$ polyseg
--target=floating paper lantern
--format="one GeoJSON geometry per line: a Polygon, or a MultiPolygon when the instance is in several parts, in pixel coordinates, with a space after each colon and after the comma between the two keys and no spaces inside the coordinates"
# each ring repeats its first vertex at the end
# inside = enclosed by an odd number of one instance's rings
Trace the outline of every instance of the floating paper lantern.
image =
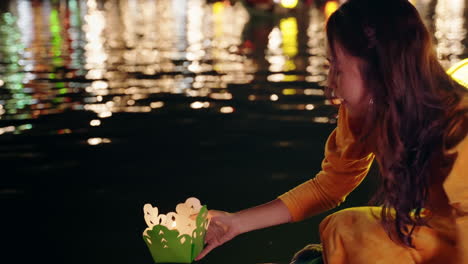
{"type": "Polygon", "coordinates": [[[204,239],[209,222],[207,217],[208,211],[206,206],[201,206],[200,201],[196,198],[190,197],[183,203],[178,204],[176,208],[176,212],[170,212],[166,214],[159,214],[158,208],[148,204],[144,204],[144,218],[148,226],[143,233],[143,238],[147,245],[153,258],[156,263],[191,263],[204,247],[204,239]]]}

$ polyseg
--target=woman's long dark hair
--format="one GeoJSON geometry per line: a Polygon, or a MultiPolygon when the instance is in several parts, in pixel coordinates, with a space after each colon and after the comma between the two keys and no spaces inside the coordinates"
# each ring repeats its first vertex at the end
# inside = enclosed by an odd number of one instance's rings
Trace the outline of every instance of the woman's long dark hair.
{"type": "Polygon", "coordinates": [[[457,155],[446,155],[446,150],[461,141],[466,135],[467,110],[460,107],[460,103],[467,94],[467,90],[449,77],[438,61],[433,48],[431,37],[414,6],[406,0],[348,0],[327,21],[327,37],[332,54],[337,43],[350,55],[361,59],[364,63],[360,69],[369,95],[373,101],[366,116],[367,121],[362,131],[361,140],[373,143],[382,178],[380,201],[383,205],[381,216],[383,226],[391,238],[408,246],[412,246],[411,235],[415,227],[427,224],[420,211],[427,205],[430,185],[443,180],[448,174],[457,155]]]}

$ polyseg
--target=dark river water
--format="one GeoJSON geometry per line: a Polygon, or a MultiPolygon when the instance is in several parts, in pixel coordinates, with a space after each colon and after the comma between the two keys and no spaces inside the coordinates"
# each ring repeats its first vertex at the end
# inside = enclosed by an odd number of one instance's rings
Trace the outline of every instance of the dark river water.
{"type": "MultiPolygon", "coordinates": [[[[295,9],[287,9],[277,5],[265,9],[235,1],[178,0],[51,0],[37,1],[0,1],[0,235],[2,242],[1,263],[153,263],[152,258],[142,238],[142,233],[146,226],[143,216],[143,204],[151,203],[163,212],[174,210],[175,205],[191,196],[197,197],[211,209],[235,211],[269,201],[319,172],[325,140],[336,124],[336,108],[324,97],[323,88],[326,78],[324,25],[328,10],[333,10],[334,1],[301,1],[295,9]]],[[[287,263],[294,253],[308,243],[319,242],[317,226],[326,213],[300,223],[290,224],[245,234],[212,252],[201,263],[213,264],[250,263],[287,263]]],[[[413,0],[434,37],[439,58],[446,69],[467,56],[467,0],[413,0]]],[[[377,183],[375,167],[366,180],[338,209],[366,204],[377,183]]]]}

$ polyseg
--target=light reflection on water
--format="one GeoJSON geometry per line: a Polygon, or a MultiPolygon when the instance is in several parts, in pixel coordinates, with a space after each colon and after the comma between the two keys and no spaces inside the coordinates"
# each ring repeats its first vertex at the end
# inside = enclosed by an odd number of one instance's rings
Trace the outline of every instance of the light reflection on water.
{"type": "Polygon", "coordinates": [[[466,48],[463,43],[466,42],[467,28],[463,25],[467,22],[464,16],[466,1],[464,0],[439,0],[436,5],[434,18],[435,22],[435,36],[438,43],[437,48],[437,52],[442,63],[447,68],[460,61],[460,57],[465,53],[466,48]]]}
{"type": "MultiPolygon", "coordinates": [[[[336,1],[318,1],[294,11],[268,16],[254,12],[237,1],[208,3],[202,0],[155,1],[117,0],[101,1],[97,0],[37,1],[18,0],[9,2],[8,8],[1,13],[0,42],[1,65],[0,70],[1,87],[0,120],[23,120],[29,125],[12,128],[5,125],[1,133],[18,132],[34,128],[33,120],[41,116],[71,111],[91,111],[97,115],[91,120],[110,118],[114,113],[125,112],[192,111],[203,109],[213,113],[225,114],[238,112],[238,102],[264,105],[272,117],[280,113],[283,119],[289,114],[292,119],[303,118],[312,122],[335,122],[334,116],[317,110],[329,107],[321,91],[326,78],[325,57],[325,35],[323,31],[326,14],[336,1]]],[[[464,0],[446,1],[413,0],[413,4],[418,8],[429,27],[434,30],[438,55],[446,68],[466,56],[466,48],[463,43],[466,37],[464,0]]]]}

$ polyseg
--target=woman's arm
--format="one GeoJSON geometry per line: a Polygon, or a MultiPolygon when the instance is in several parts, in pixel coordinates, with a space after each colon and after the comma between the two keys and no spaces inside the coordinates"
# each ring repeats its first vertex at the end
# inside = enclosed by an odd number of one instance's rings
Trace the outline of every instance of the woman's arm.
{"type": "Polygon", "coordinates": [[[359,122],[354,119],[349,117],[346,109],[342,106],[339,111],[338,124],[337,128],[332,132],[327,141],[325,149],[325,157],[322,163],[322,170],[313,178],[279,197],[286,205],[289,209],[292,217],[292,221],[299,221],[314,215],[336,207],[345,200],[346,196],[359,185],[368,173],[374,158],[374,154],[370,152],[371,147],[368,143],[360,142],[356,136],[359,130],[359,122]]]}
{"type": "Polygon", "coordinates": [[[281,200],[277,199],[272,201],[255,207],[243,210],[236,213],[231,213],[210,210],[211,220],[205,239],[206,245],[202,252],[197,256],[196,261],[202,258],[212,250],[239,235],[251,231],[281,224],[287,223],[291,221],[291,216],[287,207],[281,200]]]}
{"type": "Polygon", "coordinates": [[[223,244],[238,235],[250,231],[294,221],[298,221],[310,216],[335,207],[359,184],[368,172],[374,157],[361,142],[357,142],[355,137],[351,131],[351,124],[345,108],[341,107],[339,113],[338,126],[326,142],[325,158],[322,164],[322,170],[317,176],[276,199],[271,202],[235,213],[230,213],[218,211],[210,211],[212,217],[205,240],[207,244],[205,248],[196,259],[200,259],[213,249],[223,244]]]}
{"type": "Polygon", "coordinates": [[[239,231],[242,233],[277,225],[287,223],[291,221],[291,216],[289,211],[285,204],[279,199],[274,199],[276,200],[251,208],[241,211],[235,214],[236,221],[238,221],[241,227],[239,231]],[[259,221],[260,218],[263,221],[259,221]]]}

